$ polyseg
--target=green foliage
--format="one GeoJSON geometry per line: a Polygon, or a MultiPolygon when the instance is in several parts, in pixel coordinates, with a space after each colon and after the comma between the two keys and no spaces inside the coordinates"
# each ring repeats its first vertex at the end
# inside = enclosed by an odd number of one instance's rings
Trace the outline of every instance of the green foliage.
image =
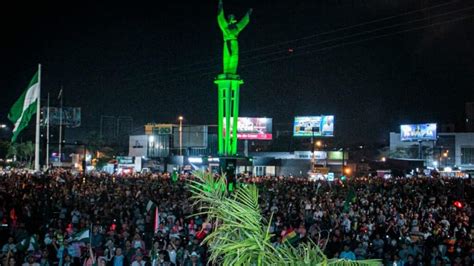
{"type": "Polygon", "coordinates": [[[12,158],[16,156],[18,156],[18,143],[11,143],[8,148],[7,157],[8,158],[12,158]]]}
{"type": "Polygon", "coordinates": [[[7,158],[16,158],[18,161],[23,162],[29,165],[31,165],[33,159],[34,153],[35,148],[33,143],[30,141],[26,141],[28,142],[16,143],[10,143],[7,148],[8,148],[6,155],[7,158]]]}
{"type": "Polygon", "coordinates": [[[10,149],[11,143],[8,141],[0,141],[0,158],[5,159],[7,157],[9,149],[10,149]]]}
{"type": "Polygon", "coordinates": [[[273,247],[271,240],[272,236],[269,232],[271,221],[266,221],[261,214],[258,202],[259,195],[257,186],[244,184],[235,188],[234,192],[230,193],[225,189],[219,189],[227,187],[225,176],[215,180],[211,173],[196,172],[197,179],[191,182],[190,186],[196,206],[200,211],[195,215],[206,215],[211,222],[219,225],[203,241],[208,244],[211,255],[210,260],[214,263],[221,265],[380,265],[379,261],[375,260],[357,261],[358,262],[335,259],[329,260],[314,242],[303,243],[295,247],[285,244],[279,247],[273,247]]]}

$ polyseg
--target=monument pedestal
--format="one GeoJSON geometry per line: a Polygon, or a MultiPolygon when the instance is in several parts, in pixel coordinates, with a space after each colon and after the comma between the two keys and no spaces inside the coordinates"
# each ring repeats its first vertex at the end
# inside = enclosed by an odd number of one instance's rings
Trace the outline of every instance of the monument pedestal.
{"type": "Polygon", "coordinates": [[[237,153],[237,127],[239,111],[239,100],[240,86],[243,82],[239,75],[233,74],[219,74],[214,81],[218,88],[218,152],[220,156],[235,156],[237,153]]]}

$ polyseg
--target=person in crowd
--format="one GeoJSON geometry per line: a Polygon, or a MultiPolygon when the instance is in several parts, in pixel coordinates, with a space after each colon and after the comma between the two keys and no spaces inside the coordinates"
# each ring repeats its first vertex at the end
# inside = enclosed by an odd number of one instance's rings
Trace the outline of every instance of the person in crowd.
{"type": "Polygon", "coordinates": [[[344,245],[344,250],[340,253],[339,258],[349,260],[356,260],[356,255],[350,249],[349,245],[347,244],[344,245]]]}
{"type": "Polygon", "coordinates": [[[135,257],[131,265],[132,266],[145,266],[147,261],[143,260],[143,256],[140,251],[137,251],[136,255],[135,253],[135,257]]]}
{"type": "Polygon", "coordinates": [[[107,266],[125,266],[130,264],[127,259],[122,252],[122,249],[120,248],[116,248],[115,250],[115,254],[110,259],[107,263],[107,266]]]}
{"type": "Polygon", "coordinates": [[[29,255],[26,259],[26,262],[21,265],[24,266],[40,266],[40,264],[36,262],[35,257],[33,255],[29,255]]]}

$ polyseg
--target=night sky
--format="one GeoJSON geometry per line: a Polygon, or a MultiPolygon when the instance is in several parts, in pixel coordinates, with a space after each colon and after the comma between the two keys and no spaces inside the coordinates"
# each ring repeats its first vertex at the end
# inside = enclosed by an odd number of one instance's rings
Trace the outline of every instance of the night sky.
{"type": "MultiPolygon", "coordinates": [[[[293,117],[297,115],[335,114],[336,118],[336,136],[346,142],[379,142],[388,140],[388,132],[398,130],[399,123],[452,122],[462,124],[465,102],[474,101],[474,1],[384,0],[278,0],[256,1],[226,0],[223,5],[227,14],[234,13],[239,19],[251,6],[254,10],[250,24],[239,36],[241,56],[239,72],[245,82],[241,90],[240,116],[272,116],[274,125],[290,130],[293,117]]],[[[181,113],[189,124],[217,124],[217,90],[212,80],[221,70],[222,37],[216,21],[217,1],[151,1],[103,1],[99,3],[83,1],[69,1],[28,4],[24,2],[3,9],[0,24],[2,28],[0,86],[0,123],[6,123],[8,110],[26,86],[40,62],[43,66],[42,94],[45,99],[47,90],[55,97],[62,85],[65,93],[65,105],[82,107],[82,130],[98,130],[100,115],[133,116],[135,127],[148,122],[174,122],[181,113]]]]}

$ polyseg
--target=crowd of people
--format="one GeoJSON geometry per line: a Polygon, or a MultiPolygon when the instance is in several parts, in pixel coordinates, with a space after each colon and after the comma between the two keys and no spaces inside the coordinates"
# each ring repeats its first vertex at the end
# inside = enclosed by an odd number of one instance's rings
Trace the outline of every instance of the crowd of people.
{"type": "MultiPolygon", "coordinates": [[[[0,242],[1,246],[0,263],[6,265],[206,265],[209,254],[206,245],[202,244],[203,239],[212,231],[213,223],[202,216],[192,216],[196,212],[186,180],[193,177],[185,174],[174,182],[169,174],[145,174],[123,177],[100,173],[82,176],[60,169],[41,174],[32,174],[20,171],[0,172],[0,242]],[[149,207],[150,203],[156,204],[158,215],[149,207]]],[[[310,240],[318,244],[329,258],[361,259],[376,258],[390,265],[472,265],[474,260],[472,217],[472,193],[474,182],[470,179],[398,178],[388,179],[351,179],[344,182],[311,182],[304,178],[261,177],[257,178],[240,178],[238,182],[255,183],[259,188],[262,215],[268,220],[273,215],[270,230],[273,235],[272,244],[276,246],[289,242],[293,245],[310,240]]]]}

